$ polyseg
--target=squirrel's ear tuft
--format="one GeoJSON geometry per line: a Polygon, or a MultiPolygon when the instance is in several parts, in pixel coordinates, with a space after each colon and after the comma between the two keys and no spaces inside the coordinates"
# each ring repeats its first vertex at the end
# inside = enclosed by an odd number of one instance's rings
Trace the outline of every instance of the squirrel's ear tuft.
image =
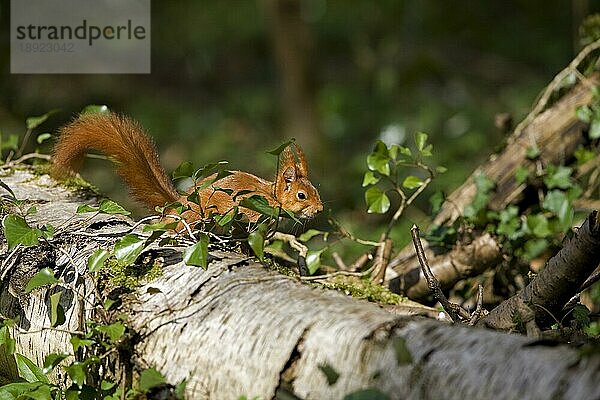
{"type": "Polygon", "coordinates": [[[291,144],[284,149],[281,154],[280,165],[280,174],[285,172],[287,168],[292,167],[295,169],[295,173],[296,177],[308,177],[308,167],[306,159],[303,151],[299,145],[295,144],[291,144]],[[295,155],[292,149],[292,145],[295,150],[296,154],[295,155]]]}
{"type": "Polygon", "coordinates": [[[293,144],[296,150],[297,156],[297,160],[298,160],[296,164],[299,174],[304,177],[308,177],[308,166],[305,155],[301,147],[295,143],[293,144]]]}

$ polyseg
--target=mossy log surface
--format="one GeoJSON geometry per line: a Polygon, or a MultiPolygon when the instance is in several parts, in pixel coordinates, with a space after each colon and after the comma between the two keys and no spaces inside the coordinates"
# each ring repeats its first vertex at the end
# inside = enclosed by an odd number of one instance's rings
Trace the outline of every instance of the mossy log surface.
{"type": "MultiPolygon", "coordinates": [[[[350,392],[369,387],[377,388],[393,399],[454,398],[535,399],[576,399],[600,397],[600,355],[581,356],[576,349],[533,341],[521,336],[455,325],[419,317],[397,316],[373,303],[305,284],[271,270],[238,253],[211,252],[213,257],[207,270],[183,265],[177,248],[152,253],[164,261],[162,275],[141,285],[123,305],[130,329],[138,334],[132,358],[122,363],[133,368],[155,367],[172,383],[188,378],[188,397],[192,399],[235,399],[242,395],[271,399],[279,391],[288,390],[305,399],[340,399],[350,392]],[[320,368],[328,364],[340,374],[336,384],[329,385],[320,368]]],[[[28,294],[23,293],[24,281],[42,266],[51,268],[67,282],[64,289],[72,292],[71,301],[65,301],[66,322],[57,328],[68,331],[83,330],[87,319],[95,319],[99,310],[92,305],[104,295],[96,289],[103,278],[86,273],[86,258],[97,248],[110,246],[133,222],[122,216],[96,216],[90,219],[89,214],[75,214],[76,206],[85,200],[55,186],[44,176],[37,177],[21,171],[2,179],[18,197],[38,206],[38,213],[28,219],[30,224],[51,222],[62,229],[49,244],[9,252],[3,239],[0,255],[5,274],[0,291],[0,311],[4,316],[21,316],[18,329],[13,332],[17,339],[17,351],[39,363],[48,352],[71,351],[67,333],[49,328],[48,289],[40,288],[28,294]]],[[[11,378],[10,366],[0,364],[0,374],[11,378]]],[[[61,383],[66,379],[63,375],[54,378],[61,383]]]]}

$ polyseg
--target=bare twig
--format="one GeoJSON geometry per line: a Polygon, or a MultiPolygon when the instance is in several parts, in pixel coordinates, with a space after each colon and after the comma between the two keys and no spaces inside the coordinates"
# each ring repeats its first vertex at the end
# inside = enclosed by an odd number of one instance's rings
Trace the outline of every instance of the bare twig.
{"type": "Polygon", "coordinates": [[[415,224],[411,229],[411,234],[416,253],[420,264],[422,272],[427,281],[430,292],[431,292],[436,300],[439,301],[442,306],[454,322],[460,322],[464,320],[470,320],[471,317],[467,310],[456,304],[450,302],[446,297],[442,291],[439,282],[433,274],[428,264],[420,239],[419,229],[415,224]]]}
{"type": "Polygon", "coordinates": [[[349,271],[353,271],[354,272],[359,270],[363,268],[366,263],[373,258],[372,254],[370,253],[366,253],[362,255],[346,269],[349,271]]]}
{"type": "Polygon", "coordinates": [[[483,287],[480,283],[478,286],[477,303],[475,311],[472,313],[471,317],[468,322],[468,325],[473,326],[487,313],[485,309],[483,309],[483,287]]]}
{"type": "Polygon", "coordinates": [[[332,255],[333,260],[334,260],[339,270],[348,270],[348,268],[345,264],[343,260],[337,252],[333,252],[332,255]]]}
{"type": "Polygon", "coordinates": [[[389,263],[390,258],[393,246],[393,241],[390,239],[383,240],[384,246],[378,248],[376,257],[374,270],[372,276],[372,281],[378,284],[382,284],[384,280],[387,267],[389,263]]]}

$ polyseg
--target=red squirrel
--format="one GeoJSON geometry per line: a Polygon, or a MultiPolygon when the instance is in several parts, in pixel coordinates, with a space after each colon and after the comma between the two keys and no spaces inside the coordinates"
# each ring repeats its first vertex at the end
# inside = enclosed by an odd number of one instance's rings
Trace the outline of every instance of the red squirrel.
{"type": "MultiPolygon", "coordinates": [[[[139,123],[127,117],[113,113],[94,113],[82,115],[62,128],[52,154],[51,175],[59,178],[72,175],[80,168],[86,151],[90,149],[96,150],[112,158],[116,164],[116,171],[126,183],[133,198],[152,209],[171,203],[178,202],[190,208],[181,215],[189,224],[209,216],[213,213],[225,214],[238,205],[241,199],[256,194],[264,197],[271,206],[286,209],[303,218],[311,218],[324,209],[318,191],[308,179],[308,166],[303,152],[299,146],[295,145],[297,160],[289,146],[281,153],[280,166],[274,183],[246,172],[233,171],[227,176],[198,191],[199,205],[189,201],[187,197],[209,179],[215,179],[216,173],[199,182],[186,193],[182,195],[177,192],[161,164],[154,144],[139,123]],[[215,188],[230,189],[226,192],[215,188]]],[[[261,215],[257,212],[241,207],[240,211],[247,215],[250,221],[255,222],[261,215]]]]}

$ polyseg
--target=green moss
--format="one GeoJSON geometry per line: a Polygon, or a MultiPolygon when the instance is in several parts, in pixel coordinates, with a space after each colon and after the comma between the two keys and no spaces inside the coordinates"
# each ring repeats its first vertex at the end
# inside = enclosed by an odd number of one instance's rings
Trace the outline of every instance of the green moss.
{"type": "Polygon", "coordinates": [[[281,274],[284,275],[292,277],[298,277],[298,273],[296,269],[289,268],[280,264],[269,258],[266,258],[264,262],[262,264],[266,266],[267,268],[271,270],[276,271],[281,274]]]}
{"type": "Polygon", "coordinates": [[[364,299],[381,304],[385,304],[396,305],[406,301],[406,298],[390,291],[386,288],[380,285],[375,284],[367,278],[363,278],[340,276],[338,276],[333,279],[322,284],[326,288],[337,290],[356,298],[364,299]]]}
{"type": "Polygon", "coordinates": [[[163,275],[161,263],[156,260],[151,264],[135,264],[124,266],[118,263],[114,256],[105,261],[102,272],[108,276],[113,285],[130,289],[134,289],[163,275]]]}

